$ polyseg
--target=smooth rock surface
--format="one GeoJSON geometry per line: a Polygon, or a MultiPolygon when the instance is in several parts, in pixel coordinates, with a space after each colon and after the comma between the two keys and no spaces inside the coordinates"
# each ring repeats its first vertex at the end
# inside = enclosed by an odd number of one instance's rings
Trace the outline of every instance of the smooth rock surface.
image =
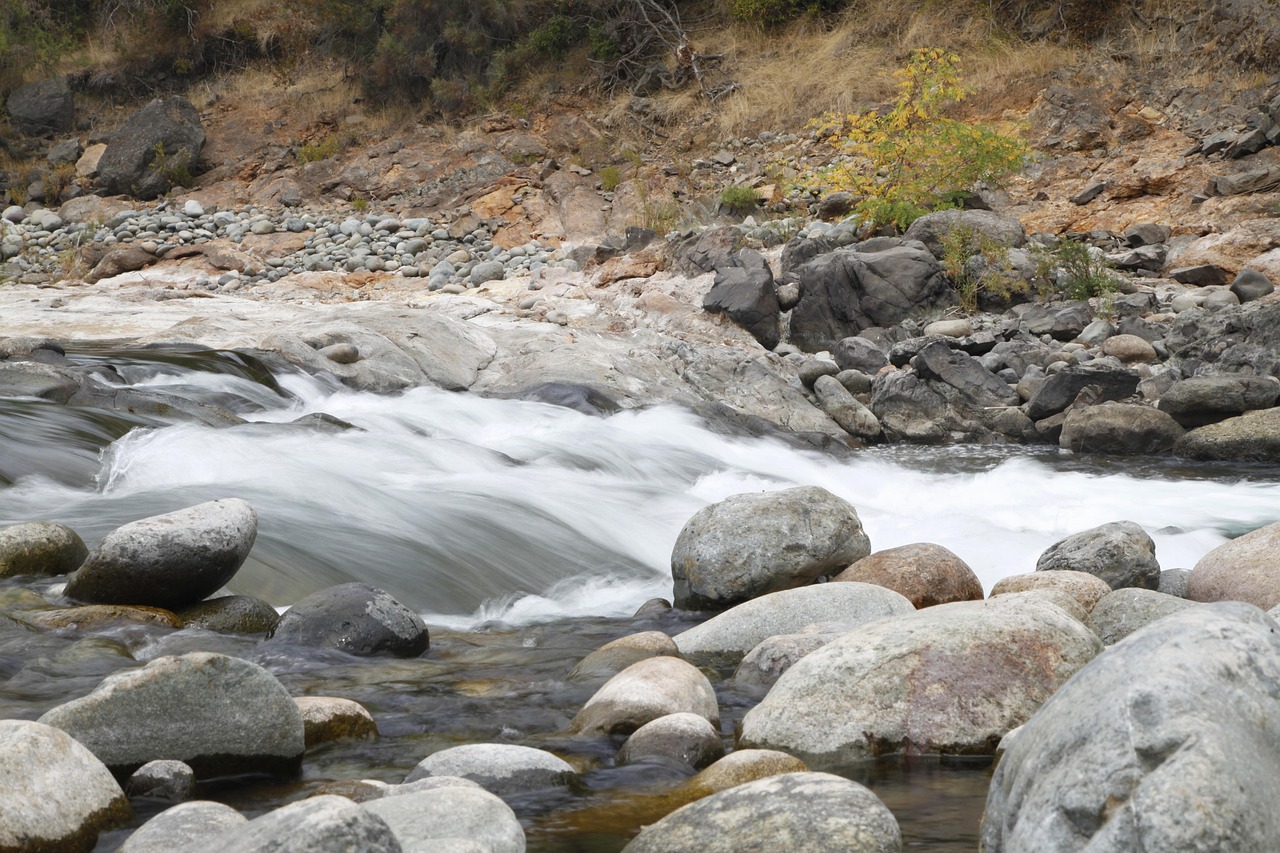
{"type": "Polygon", "coordinates": [[[584,681],[610,678],[635,663],[651,657],[664,656],[680,657],[680,651],[671,637],[661,631],[651,631],[624,636],[609,642],[584,657],[574,668],[568,676],[569,680],[584,681]]]}
{"type": "Polygon", "coordinates": [[[1155,543],[1140,525],[1126,520],[1106,524],[1069,536],[1046,549],[1037,560],[1036,571],[1078,571],[1097,576],[1113,589],[1137,587],[1153,590],[1159,586],[1160,567],[1155,554],[1155,543]]]}
{"type": "Polygon", "coordinates": [[[385,653],[397,657],[418,657],[430,646],[428,630],[420,617],[385,591],[364,583],[352,582],[323,589],[295,603],[281,618],[271,636],[275,640],[302,645],[335,648],[360,657],[385,653]]]}
{"type": "Polygon", "coordinates": [[[990,590],[990,599],[1001,595],[1043,589],[1057,589],[1071,595],[1087,613],[1102,598],[1111,592],[1112,588],[1107,582],[1096,576],[1085,572],[1062,570],[1038,570],[1034,572],[1008,576],[998,581],[990,590]]]}
{"type": "Polygon", "coordinates": [[[472,849],[489,853],[524,853],[526,847],[524,830],[512,809],[496,795],[473,787],[446,786],[394,794],[362,804],[365,810],[385,822],[395,835],[404,853],[463,853],[472,849]]]}
{"type": "Polygon", "coordinates": [[[917,609],[955,601],[981,600],[984,596],[982,585],[971,568],[953,552],[942,546],[930,543],[915,543],[876,552],[855,563],[831,580],[835,582],[856,581],[886,587],[906,597],[917,609]]]}
{"type": "Polygon", "coordinates": [[[70,573],[80,566],[89,553],[85,543],[75,531],[65,525],[50,521],[33,521],[0,528],[0,577],[29,574],[58,575],[70,573]]]}
{"type": "Polygon", "coordinates": [[[617,764],[628,764],[647,757],[657,757],[684,763],[696,769],[701,769],[724,756],[724,747],[718,732],[706,718],[693,713],[683,712],[658,718],[637,729],[625,742],[616,757],[617,764]]]}
{"type": "Polygon", "coordinates": [[[591,736],[621,734],[630,734],[645,724],[665,715],[683,712],[694,713],[719,726],[719,711],[716,695],[707,677],[695,667],[681,659],[669,657],[657,657],[641,661],[627,668],[604,684],[588,701],[575,717],[570,727],[571,732],[591,736]]]}
{"type": "Polygon", "coordinates": [[[1280,462],[1280,407],[1251,412],[1191,430],[1179,439],[1173,449],[1174,455],[1195,460],[1208,460],[1273,463],[1280,462]]]}
{"type": "Polygon", "coordinates": [[[155,760],[147,763],[134,772],[127,781],[125,787],[129,797],[145,797],[180,802],[189,799],[195,790],[196,783],[195,774],[185,762],[170,760],[155,760]]]}
{"type": "Polygon", "coordinates": [[[1187,577],[1187,599],[1198,602],[1239,601],[1247,602],[1266,611],[1280,604],[1280,548],[1280,521],[1250,532],[1217,547],[1200,559],[1187,577]]]}
{"type": "Polygon", "coordinates": [[[367,709],[355,701],[334,697],[305,696],[293,699],[303,719],[305,747],[309,747],[336,740],[352,738],[376,738],[378,734],[377,726],[367,709]]]}
{"type": "Polygon", "coordinates": [[[332,795],[325,795],[307,799],[276,809],[228,831],[193,849],[202,853],[355,853],[401,853],[403,848],[384,819],[343,797],[332,795]]]}
{"type": "Polygon", "coordinates": [[[420,761],[404,780],[408,783],[435,776],[459,777],[473,781],[491,793],[498,795],[509,795],[550,788],[562,788],[571,785],[577,778],[576,772],[567,762],[544,750],[519,745],[490,743],[461,745],[437,752],[420,761]]]}
{"type": "Polygon", "coordinates": [[[177,851],[194,849],[247,822],[246,818],[230,806],[210,801],[192,801],[175,806],[155,815],[128,837],[119,849],[119,853],[173,853],[177,851]]]}
{"type": "Polygon", "coordinates": [[[1101,599],[1089,614],[1087,624],[1099,637],[1105,645],[1111,645],[1153,622],[1166,616],[1197,606],[1194,602],[1157,591],[1139,588],[1126,588],[1116,590],[1101,599]]]}
{"type": "Polygon", "coordinates": [[[1101,453],[1123,455],[1145,455],[1163,453],[1170,451],[1185,432],[1172,416],[1158,409],[1143,405],[1109,402],[1099,405],[1069,410],[1063,423],[1058,446],[1076,453],[1101,453]]]}
{"type": "Polygon", "coordinates": [[[265,634],[274,630],[280,619],[280,614],[267,602],[252,596],[230,595],[206,600],[178,611],[184,627],[200,628],[219,633],[242,634],[265,634]]]}

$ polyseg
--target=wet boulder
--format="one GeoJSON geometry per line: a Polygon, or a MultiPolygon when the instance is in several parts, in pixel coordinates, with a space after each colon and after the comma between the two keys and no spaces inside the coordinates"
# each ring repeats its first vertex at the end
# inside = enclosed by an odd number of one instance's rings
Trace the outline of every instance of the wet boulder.
{"type": "Polygon", "coordinates": [[[622,734],[629,735],[645,724],[666,715],[684,712],[693,713],[703,717],[716,726],[719,722],[719,710],[715,692],[706,676],[692,665],[678,658],[658,657],[641,661],[627,668],[604,684],[587,702],[575,717],[570,726],[570,732],[590,736],[622,734]]]}
{"type": "Polygon", "coordinates": [[[684,712],[658,718],[637,729],[625,742],[616,757],[617,764],[628,764],[646,758],[660,758],[685,764],[696,769],[701,769],[724,756],[724,747],[717,729],[705,718],[696,714],[684,712]]]}
{"type": "Polygon", "coordinates": [[[1186,598],[1199,602],[1244,601],[1267,611],[1280,604],[1280,563],[1276,558],[1280,551],[1280,521],[1260,528],[1218,546],[1199,560],[1187,577],[1186,598]]]}
{"type": "Polygon", "coordinates": [[[1275,463],[1280,462],[1280,408],[1272,408],[1248,413],[1194,429],[1182,436],[1173,447],[1174,455],[1195,460],[1275,463]]]}
{"type": "Polygon", "coordinates": [[[1009,576],[998,581],[991,589],[990,597],[1047,589],[1060,590],[1074,598],[1086,613],[1092,610],[1098,601],[1112,591],[1112,587],[1105,581],[1095,575],[1086,572],[1071,570],[1039,569],[1034,572],[1009,576]]]}
{"type": "Polygon", "coordinates": [[[682,654],[692,658],[719,661],[723,659],[737,660],[766,638],[782,634],[795,633],[815,623],[835,623],[851,628],[876,620],[913,611],[912,603],[900,594],[883,586],[860,583],[827,583],[768,594],[736,606],[672,638],[682,654]]]}
{"type": "Polygon", "coordinates": [[[1216,604],[1172,614],[1127,637],[1086,666],[1025,725],[994,770],[982,826],[982,849],[991,853],[1030,850],[1201,850],[1262,851],[1280,848],[1280,815],[1273,806],[1280,796],[1280,702],[1274,686],[1280,681],[1280,630],[1272,618],[1245,604],[1216,604]]]}
{"type": "Polygon", "coordinates": [[[189,799],[196,789],[196,780],[194,772],[185,762],[171,760],[156,760],[147,763],[131,774],[125,784],[125,789],[129,797],[142,797],[180,802],[189,799]]]}
{"type": "Polygon", "coordinates": [[[490,743],[461,745],[437,752],[419,762],[406,778],[406,784],[435,776],[458,777],[475,782],[490,793],[502,796],[552,788],[565,788],[576,782],[577,774],[571,765],[547,751],[521,745],[490,743]]]}
{"type": "Polygon", "coordinates": [[[224,586],[235,574],[249,554],[257,533],[257,515],[248,503],[237,498],[206,502],[192,507],[126,524],[107,534],[68,581],[65,595],[76,600],[109,604],[138,604],[173,609],[196,603],[224,586]]]}
{"type": "Polygon", "coordinates": [[[1077,571],[1093,575],[1106,582],[1113,589],[1136,587],[1154,590],[1159,586],[1160,569],[1155,553],[1155,543],[1139,525],[1128,520],[1106,524],[1069,536],[1051,546],[1038,558],[1036,571],[1077,571]]]}
{"type": "Polygon", "coordinates": [[[378,731],[373,718],[363,706],[352,700],[334,697],[305,696],[294,699],[302,717],[304,728],[304,741],[307,748],[335,740],[354,738],[365,739],[378,737],[378,731]]]}
{"type": "Polygon", "coordinates": [[[0,720],[0,803],[0,849],[8,851],[88,851],[94,848],[99,833],[126,821],[132,813],[121,787],[101,761],[64,731],[41,723],[18,720],[0,720]]]}
{"type": "Polygon", "coordinates": [[[349,853],[354,850],[363,853],[401,853],[403,848],[390,828],[382,818],[343,797],[331,794],[306,799],[274,810],[219,835],[202,845],[190,849],[202,853],[224,853],[229,850],[238,853],[349,853]]]}
{"type": "Polygon", "coordinates": [[[230,806],[210,801],[192,801],[172,807],[152,817],[125,840],[118,853],[170,853],[174,851],[195,849],[247,822],[246,818],[230,806]]]}
{"type": "Polygon", "coordinates": [[[254,663],[220,654],[198,652],[174,657],[159,657],[142,667],[109,675],[91,694],[53,708],[40,721],[68,732],[114,771],[129,772],[154,759],[173,759],[188,763],[200,778],[243,773],[290,775],[297,772],[304,747],[303,719],[292,698],[276,678],[254,663]]]}
{"type": "Polygon", "coordinates": [[[150,102],[129,116],[113,134],[98,164],[99,180],[110,194],[131,196],[141,199],[151,199],[163,194],[196,172],[205,137],[198,110],[182,96],[170,95],[150,102]]]}
{"type": "Polygon", "coordinates": [[[183,627],[200,628],[218,633],[241,634],[255,634],[270,633],[280,621],[280,614],[267,602],[252,596],[232,595],[209,599],[178,611],[183,627]]]}
{"type": "Polygon", "coordinates": [[[742,722],[741,744],[786,751],[812,764],[865,760],[891,752],[950,755],[990,755],[1005,732],[1025,722],[1056,689],[1103,649],[1094,633],[1060,608],[1035,598],[1008,602],[997,600],[945,604],[861,626],[802,659],[783,674],[761,703],[747,713],[742,722]]]}
{"type": "Polygon", "coordinates": [[[853,505],[819,487],[805,486],[779,491],[736,495],[700,510],[687,522],[677,538],[671,560],[676,607],[718,611],[766,593],[807,585],[824,575],[836,573],[871,552],[869,542],[853,505]]]}
{"type": "Polygon", "coordinates": [[[1116,590],[1101,599],[1089,614],[1086,624],[1097,634],[1104,644],[1110,646],[1149,624],[1164,617],[1198,605],[1183,598],[1152,590],[1140,588],[1125,588],[1116,590]]]}
{"type": "Polygon", "coordinates": [[[646,828],[624,848],[624,853],[736,853],[743,850],[839,850],[851,853],[896,853],[903,848],[897,821],[887,807],[866,787],[833,774],[804,772],[779,775],[740,785],[686,805],[646,828]]]}
{"type": "Polygon", "coordinates": [[[1280,383],[1273,377],[1237,375],[1199,376],[1175,382],[1160,398],[1157,408],[1169,414],[1183,427],[1191,429],[1235,417],[1248,411],[1272,408],[1280,397],[1280,383]]]}
{"type": "Polygon", "coordinates": [[[434,788],[392,793],[363,804],[365,811],[381,819],[390,828],[405,851],[437,851],[444,853],[524,853],[526,846],[524,830],[512,809],[496,795],[478,788],[450,785],[434,788]]]}
{"type": "Polygon", "coordinates": [[[79,376],[67,369],[34,361],[0,361],[0,397],[32,397],[62,404],[67,403],[80,388],[81,380],[79,376]]]}
{"type": "Polygon", "coordinates": [[[0,578],[21,575],[60,575],[72,572],[80,566],[88,554],[88,549],[78,534],[67,526],[51,521],[34,521],[0,528],[0,578]]]}
{"type": "Polygon", "coordinates": [[[429,648],[429,633],[421,617],[386,592],[367,584],[354,582],[329,587],[300,600],[283,615],[271,637],[281,642],[338,649],[357,656],[385,654],[397,657],[417,657],[429,648]]]}
{"type": "Polygon", "coordinates": [[[981,600],[984,596],[982,585],[973,571],[962,559],[945,547],[930,543],[915,543],[876,552],[855,563],[834,578],[835,582],[855,581],[881,586],[896,591],[908,599],[917,609],[955,601],[981,600]]]}
{"type": "Polygon", "coordinates": [[[645,659],[658,656],[680,656],[679,650],[672,638],[660,631],[648,631],[624,636],[605,644],[589,654],[576,665],[568,677],[572,681],[606,680],[631,665],[645,659]]]}

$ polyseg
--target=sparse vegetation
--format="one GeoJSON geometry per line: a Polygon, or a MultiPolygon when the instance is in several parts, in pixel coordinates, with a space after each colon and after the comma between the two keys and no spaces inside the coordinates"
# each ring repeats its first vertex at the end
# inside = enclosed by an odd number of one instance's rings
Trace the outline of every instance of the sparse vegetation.
{"type": "Polygon", "coordinates": [[[1070,298],[1083,300],[1095,297],[1106,297],[1117,290],[1118,283],[1106,256],[1084,243],[1062,238],[1051,251],[1057,266],[1060,270],[1059,283],[1070,298]]]}
{"type": "Polygon", "coordinates": [[[942,264],[956,291],[962,311],[969,314],[978,312],[980,296],[986,294],[1002,300],[1027,293],[1030,285],[1010,262],[1008,247],[985,234],[979,233],[963,224],[950,229],[942,239],[942,264]]]}
{"type": "Polygon", "coordinates": [[[747,213],[756,208],[759,203],[759,195],[755,188],[746,185],[736,184],[724,188],[720,194],[720,202],[722,206],[735,213],[747,213]]]}
{"type": "Polygon", "coordinates": [[[162,143],[156,143],[150,169],[162,178],[171,187],[192,187],[194,180],[192,169],[194,158],[187,148],[181,148],[171,154],[166,151],[162,143]]]}
{"type": "Polygon", "coordinates": [[[365,213],[369,207],[369,203],[367,199],[361,196],[357,196],[351,199],[351,203],[354,210],[360,213],[365,213]]]}
{"type": "Polygon", "coordinates": [[[599,171],[602,191],[611,192],[622,182],[622,171],[616,166],[611,165],[603,167],[599,171]]]}
{"type": "Polygon", "coordinates": [[[304,164],[317,162],[337,156],[342,150],[342,145],[336,135],[330,135],[320,140],[304,144],[300,147],[296,156],[299,163],[304,164]]]}

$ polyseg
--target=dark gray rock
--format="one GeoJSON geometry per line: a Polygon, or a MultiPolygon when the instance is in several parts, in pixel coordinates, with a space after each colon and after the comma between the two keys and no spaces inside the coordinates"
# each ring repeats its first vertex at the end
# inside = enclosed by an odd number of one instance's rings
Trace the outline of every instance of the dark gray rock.
{"type": "Polygon", "coordinates": [[[197,652],[175,657],[160,657],[139,668],[110,675],[89,695],[53,708],[40,721],[64,729],[115,772],[130,772],[152,760],[171,759],[186,762],[201,778],[242,773],[296,774],[304,748],[302,716],[287,691],[269,672],[253,663],[221,654],[197,652]]]}
{"type": "Polygon", "coordinates": [[[87,749],[63,731],[40,723],[20,720],[4,720],[0,722],[0,800],[5,804],[0,813],[0,850],[13,851],[86,851],[93,849],[100,831],[125,822],[132,814],[122,789],[105,766],[87,749]]]}
{"type": "Polygon", "coordinates": [[[1078,394],[1088,386],[1095,386],[1101,391],[1097,401],[1120,400],[1132,396],[1136,391],[1140,376],[1132,370],[1105,366],[1092,366],[1082,365],[1068,367],[1049,377],[1028,403],[1026,413],[1034,421],[1062,412],[1075,400],[1078,394]]]}
{"type": "Polygon", "coordinates": [[[0,528],[0,577],[31,574],[48,575],[60,575],[75,571],[88,555],[88,549],[78,534],[67,526],[51,521],[34,521],[0,528]]]}
{"type": "Polygon", "coordinates": [[[1225,270],[1215,265],[1198,265],[1196,266],[1179,268],[1171,271],[1169,277],[1178,282],[1195,286],[1218,286],[1227,284],[1227,275],[1225,270]]]}
{"type": "Polygon", "coordinates": [[[827,851],[838,850],[850,853],[898,853],[902,848],[900,829],[892,813],[870,790],[855,782],[827,773],[784,773],[733,787],[686,805],[646,828],[624,848],[624,853],[737,853],[748,850],[827,851]]]}
{"type": "Polygon", "coordinates": [[[51,146],[46,155],[46,162],[53,167],[74,165],[83,153],[83,148],[78,139],[72,138],[63,140],[51,146]]]}
{"type": "Polygon", "coordinates": [[[187,100],[174,94],[152,101],[128,117],[112,137],[98,164],[99,179],[109,193],[129,195],[142,199],[150,199],[167,192],[184,172],[195,174],[205,137],[198,110],[187,100]]]}
{"type": "Polygon", "coordinates": [[[821,256],[802,267],[798,274],[801,291],[800,301],[792,311],[790,321],[790,338],[795,345],[805,351],[830,350],[841,339],[873,326],[893,326],[919,310],[939,305],[951,299],[951,292],[941,268],[931,254],[919,243],[909,242],[876,253],[843,248],[821,256]]]}
{"type": "Polygon", "coordinates": [[[1280,407],[1248,413],[1189,431],[1174,445],[1173,454],[1187,459],[1271,463],[1280,462],[1280,407]]]}
{"type": "Polygon", "coordinates": [[[807,585],[823,575],[833,574],[870,553],[870,546],[854,507],[823,488],[804,486],[779,491],[736,495],[702,509],[687,522],[677,538],[671,560],[676,607],[687,609],[724,609],[766,593],[807,585]]]}
{"type": "Polygon", "coordinates": [[[916,219],[906,230],[905,239],[921,241],[935,257],[941,259],[943,255],[943,242],[951,232],[957,228],[965,229],[970,235],[969,248],[976,250],[979,240],[983,238],[998,245],[1011,248],[1023,246],[1026,242],[1026,232],[1018,219],[984,210],[971,210],[953,209],[928,213],[916,219]]]}
{"type": "Polygon", "coordinates": [[[315,853],[401,853],[403,848],[386,822],[380,817],[343,797],[335,795],[319,795],[276,809],[237,827],[224,832],[203,845],[191,849],[195,853],[315,853]]]}
{"type": "Polygon", "coordinates": [[[212,839],[247,822],[246,818],[230,806],[210,801],[193,801],[172,807],[151,818],[130,836],[119,849],[119,853],[170,853],[181,850],[190,850],[207,843],[212,839]]]}
{"type": "Polygon", "coordinates": [[[1156,591],[1180,598],[1186,598],[1188,590],[1188,579],[1191,571],[1187,569],[1168,569],[1161,572],[1159,583],[1156,591]]]}
{"type": "Polygon", "coordinates": [[[1129,246],[1134,247],[1162,244],[1168,241],[1171,234],[1170,226],[1148,222],[1136,223],[1125,229],[1123,236],[1129,246]]]}
{"type": "Polygon", "coordinates": [[[781,341],[780,312],[772,271],[761,255],[750,249],[744,249],[734,255],[732,265],[717,267],[713,286],[704,298],[703,308],[710,313],[724,313],[749,332],[767,349],[773,349],[781,341]]]}
{"type": "Polygon", "coordinates": [[[188,800],[195,791],[196,783],[195,774],[191,767],[183,762],[174,760],[157,760],[146,763],[131,775],[124,786],[129,797],[142,797],[180,802],[188,800]]]}
{"type": "Polygon", "coordinates": [[[1259,301],[1215,310],[1195,308],[1177,313],[1165,338],[1165,345],[1175,364],[1180,364],[1185,375],[1209,372],[1280,376],[1280,303],[1259,301]]]}
{"type": "Polygon", "coordinates": [[[728,227],[714,227],[690,236],[677,246],[674,254],[676,267],[685,273],[692,275],[715,271],[720,266],[732,266],[732,256],[741,244],[741,236],[737,229],[728,227]]]}
{"type": "Polygon", "coordinates": [[[1126,853],[1137,850],[1270,851],[1280,846],[1280,815],[1272,806],[1280,796],[1280,705],[1274,686],[1280,679],[1280,628],[1259,610],[1244,604],[1219,604],[1185,610],[1152,623],[1101,654],[1058,691],[1024,727],[997,766],[990,787],[982,827],[981,848],[989,853],[1035,850],[1089,850],[1098,853],[1126,853]]]}
{"type": "Polygon", "coordinates": [[[1117,590],[1101,598],[1090,612],[1086,624],[1097,634],[1104,644],[1110,646],[1149,624],[1161,618],[1198,605],[1185,599],[1154,590],[1138,588],[1126,588],[1117,590]]]}
{"type": "Polygon", "coordinates": [[[784,245],[779,265],[779,283],[794,283],[798,281],[800,268],[810,261],[839,247],[835,240],[826,236],[794,237],[784,245]]]}
{"type": "Polygon", "coordinates": [[[889,364],[888,357],[882,349],[869,339],[859,336],[849,336],[837,342],[832,351],[832,355],[839,370],[856,370],[873,377],[882,367],[889,364]]]}
{"type": "Polygon", "coordinates": [[[818,358],[810,358],[800,367],[798,378],[805,387],[813,387],[819,378],[826,376],[835,376],[839,371],[839,367],[835,362],[818,358]]]}
{"type": "Polygon", "coordinates": [[[269,633],[274,630],[280,619],[280,614],[267,602],[251,596],[233,595],[210,599],[176,612],[185,627],[200,628],[218,633],[245,634],[269,633]]]}
{"type": "Polygon", "coordinates": [[[647,758],[658,758],[681,763],[700,770],[724,756],[725,752],[719,733],[706,718],[695,714],[684,712],[658,718],[637,729],[625,742],[615,758],[618,764],[628,764],[647,758]]]}
{"type": "Polygon", "coordinates": [[[1070,409],[1066,414],[1058,444],[1063,448],[1079,453],[1102,453],[1124,455],[1139,455],[1163,453],[1171,450],[1185,430],[1167,413],[1145,405],[1108,402],[1101,405],[1070,409]]]}
{"type": "Polygon", "coordinates": [[[339,649],[354,655],[367,656],[386,653],[397,657],[418,657],[430,647],[428,630],[419,616],[386,592],[367,584],[353,582],[323,589],[295,603],[281,618],[271,637],[277,641],[339,649]]]}
{"type": "Polygon", "coordinates": [[[572,766],[549,752],[525,746],[492,743],[462,745],[437,752],[419,762],[404,781],[408,783],[435,776],[458,777],[473,781],[492,794],[502,796],[552,788],[566,788],[576,781],[577,775],[572,766]]]}
{"type": "Polygon", "coordinates": [[[940,342],[935,342],[923,348],[911,362],[917,373],[923,378],[944,383],[958,391],[962,400],[969,406],[976,409],[999,406],[1013,406],[1021,402],[1015,390],[982,366],[979,361],[940,342]]]}
{"type": "Polygon", "coordinates": [[[16,87],[10,94],[6,104],[13,129],[22,135],[35,136],[68,132],[74,129],[75,117],[73,97],[64,80],[56,77],[16,87]]]}
{"type": "Polygon", "coordinates": [[[1236,277],[1230,287],[1230,291],[1235,294],[1242,304],[1254,301],[1275,291],[1275,287],[1268,277],[1260,272],[1250,269],[1243,269],[1236,277]]]}
{"type": "Polygon", "coordinates": [[[1272,408],[1280,397],[1280,383],[1273,378],[1242,375],[1196,376],[1176,382],[1161,395],[1158,405],[1160,410],[1169,414],[1182,426],[1192,428],[1218,422],[1254,410],[1272,408]]]}
{"type": "Polygon", "coordinates": [[[83,564],[67,581],[66,596],[93,603],[149,605],[169,609],[180,608],[197,602],[223,587],[235,574],[249,554],[257,533],[257,517],[251,506],[241,499],[224,499],[133,522],[110,532],[92,551],[83,564]]]}
{"type": "Polygon", "coordinates": [[[1037,562],[1036,571],[1076,571],[1090,574],[1103,580],[1114,589],[1137,587],[1154,590],[1159,584],[1160,568],[1155,555],[1155,544],[1148,534],[1137,524],[1126,521],[1105,524],[1070,536],[1056,543],[1042,553],[1037,562]]]}
{"type": "Polygon", "coordinates": [[[874,379],[870,408],[880,423],[886,441],[920,444],[940,444],[963,441],[990,441],[997,418],[991,413],[975,410],[962,392],[943,382],[926,380],[910,369],[880,373],[874,379]]]}

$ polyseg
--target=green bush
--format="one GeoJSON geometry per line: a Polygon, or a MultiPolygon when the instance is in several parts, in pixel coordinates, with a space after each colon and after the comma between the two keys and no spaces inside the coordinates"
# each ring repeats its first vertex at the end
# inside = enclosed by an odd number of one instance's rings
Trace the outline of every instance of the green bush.
{"type": "Polygon", "coordinates": [[[755,209],[759,202],[759,195],[755,188],[745,185],[732,185],[723,189],[720,194],[720,202],[726,208],[736,213],[744,213],[755,209]]]}
{"type": "Polygon", "coordinates": [[[1029,292],[1029,284],[1010,263],[1008,247],[989,236],[964,225],[956,225],[942,237],[942,265],[956,292],[962,311],[974,314],[979,308],[979,297],[985,293],[1002,300],[1029,292]]]}
{"type": "Polygon", "coordinates": [[[611,192],[622,182],[622,171],[616,166],[609,165],[602,168],[599,173],[601,181],[601,187],[606,192],[611,192]]]}
{"type": "Polygon", "coordinates": [[[556,13],[545,23],[528,34],[526,41],[530,49],[537,54],[561,60],[575,47],[582,43],[587,34],[587,28],[582,20],[563,13],[556,13]]]}
{"type": "Polygon", "coordinates": [[[1069,298],[1082,300],[1114,293],[1119,285],[1108,260],[1100,253],[1095,253],[1087,244],[1062,238],[1051,251],[1061,272],[1059,282],[1069,298]]]}
{"type": "Polygon", "coordinates": [[[730,13],[736,19],[765,26],[774,26],[794,19],[806,14],[816,14],[834,11],[846,5],[847,0],[727,0],[727,6],[730,13]]]}
{"type": "Polygon", "coordinates": [[[321,140],[305,144],[300,147],[296,156],[299,164],[317,162],[337,156],[341,151],[341,146],[337,137],[332,135],[321,140]]]}

